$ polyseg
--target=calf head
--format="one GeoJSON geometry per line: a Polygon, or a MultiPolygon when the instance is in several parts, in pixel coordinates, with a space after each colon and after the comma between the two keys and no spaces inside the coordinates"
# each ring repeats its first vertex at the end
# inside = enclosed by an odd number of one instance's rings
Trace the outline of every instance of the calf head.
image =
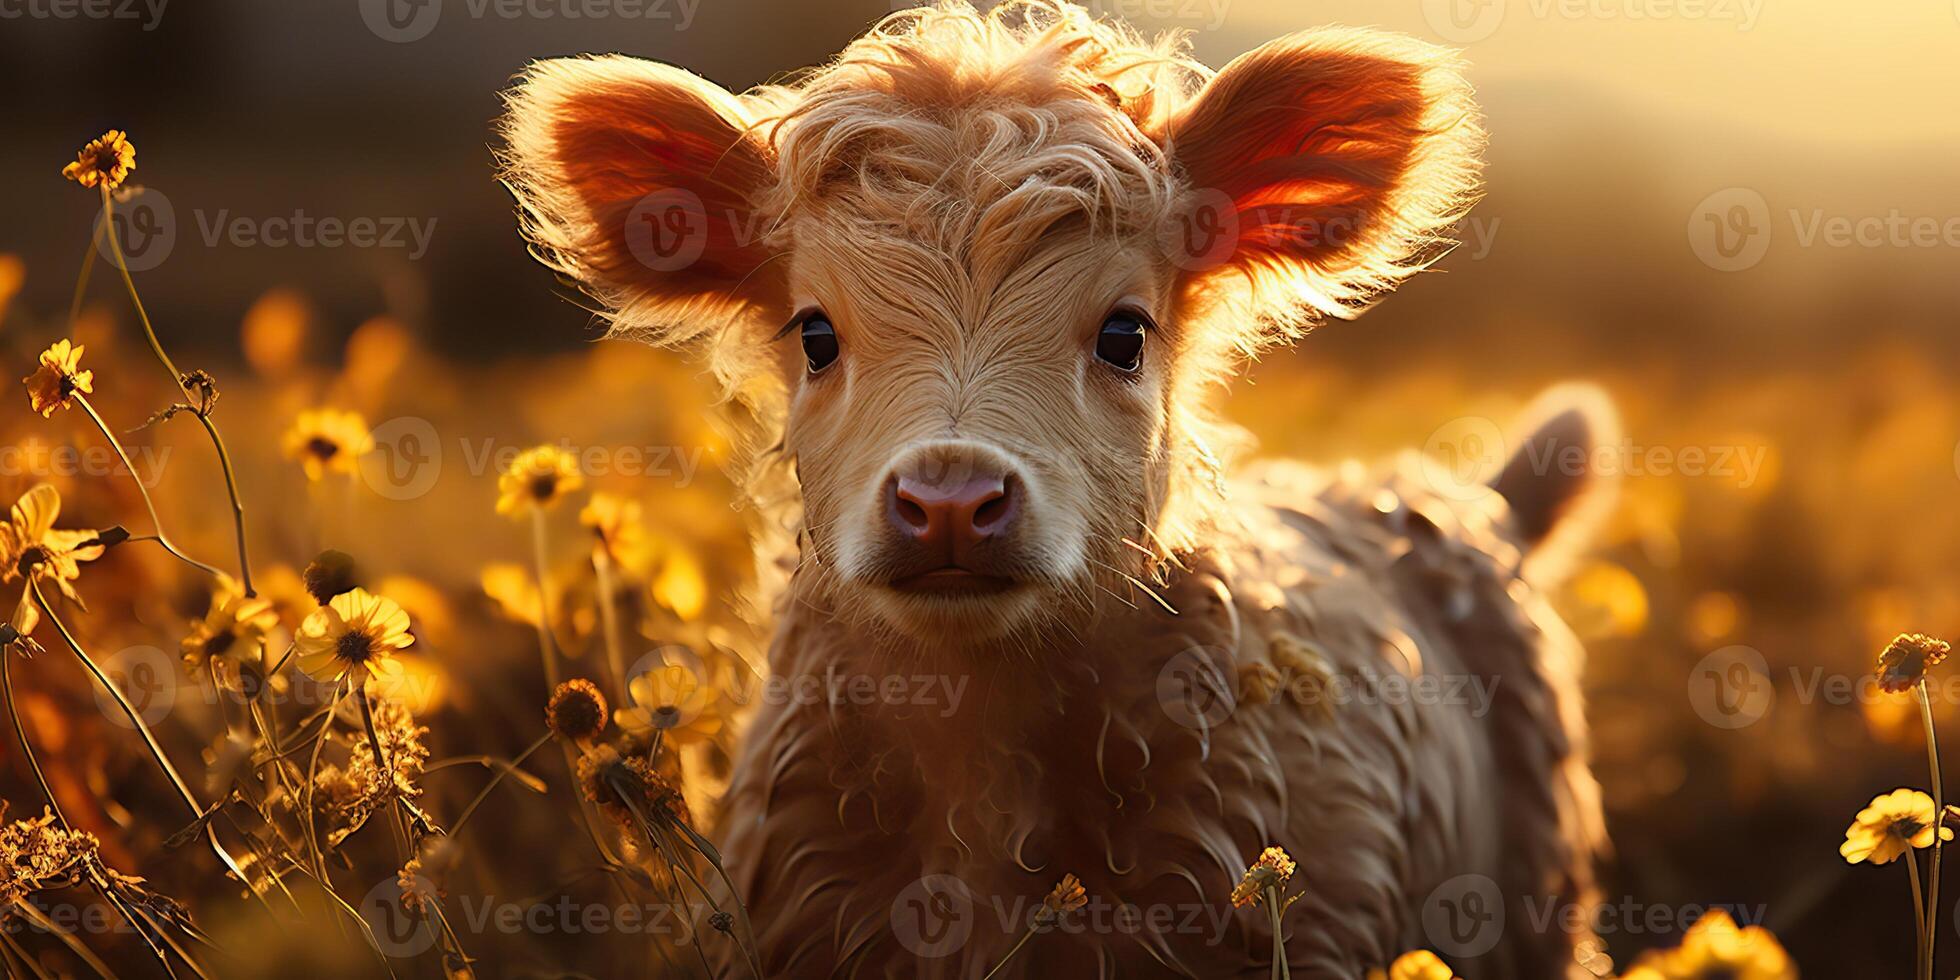
{"type": "Polygon", "coordinates": [[[1447,52],[1402,38],[1344,29],[1302,33],[1271,42],[1215,72],[1191,60],[1179,38],[1148,42],[1065,4],[1021,2],[981,14],[959,2],[900,13],[796,81],[735,95],[674,67],[615,55],[537,63],[508,96],[506,172],[538,255],[599,298],[616,331],[701,349],[732,392],[758,407],[801,495],[799,587],[846,619],[897,634],[973,645],[1038,634],[1204,537],[1231,432],[1210,415],[1207,392],[1243,358],[1296,336],[1320,315],[1350,316],[1435,257],[1476,190],[1481,133],[1467,87],[1447,52]]]}

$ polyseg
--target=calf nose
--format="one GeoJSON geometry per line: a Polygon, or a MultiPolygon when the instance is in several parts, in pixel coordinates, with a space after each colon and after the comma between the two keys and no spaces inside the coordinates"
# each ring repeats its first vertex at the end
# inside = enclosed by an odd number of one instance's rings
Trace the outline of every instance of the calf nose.
{"type": "Polygon", "coordinates": [[[950,562],[980,542],[1005,532],[1014,518],[1017,507],[1012,479],[994,474],[974,474],[959,481],[927,479],[916,474],[899,473],[887,485],[888,516],[899,532],[925,549],[945,554],[950,562]]]}

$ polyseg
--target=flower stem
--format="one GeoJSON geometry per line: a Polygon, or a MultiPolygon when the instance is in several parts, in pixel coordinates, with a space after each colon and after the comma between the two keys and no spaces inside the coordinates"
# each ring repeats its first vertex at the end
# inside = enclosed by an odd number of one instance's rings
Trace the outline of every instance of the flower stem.
{"type": "Polygon", "coordinates": [[[618,633],[618,617],[611,573],[611,560],[603,543],[594,547],[593,558],[605,646],[609,668],[617,685],[614,694],[617,704],[628,703],[628,685],[618,633]]]}
{"type": "Polygon", "coordinates": [[[533,508],[533,533],[537,584],[539,601],[537,626],[547,688],[547,695],[556,690],[559,682],[559,673],[550,625],[547,562],[547,531],[543,508],[533,508]]]}
{"type": "Polygon", "coordinates": [[[57,821],[66,830],[70,825],[43,772],[22,724],[15,700],[10,671],[13,653],[0,647],[0,693],[4,693],[5,707],[11,719],[17,740],[33,774],[57,821]]]}
{"type": "Polygon", "coordinates": [[[509,773],[522,765],[532,755],[549,742],[553,734],[548,730],[507,765],[499,768],[495,776],[485,785],[465,808],[455,822],[448,829],[447,836],[454,839],[470,817],[509,773]]]}
{"type": "MultiPolygon", "coordinates": [[[[246,598],[255,597],[246,552],[243,512],[231,461],[219,433],[208,417],[209,404],[198,403],[189,386],[161,345],[137,291],[115,232],[113,218],[113,199],[105,184],[102,189],[103,211],[102,230],[110,244],[112,253],[152,350],[171,376],[174,385],[187,401],[199,404],[192,411],[206,431],[219,457],[232,507],[239,555],[241,580],[246,598]]],[[[82,285],[86,283],[88,264],[94,254],[91,248],[76,294],[76,307],[78,311],[82,285]]]]}
{"type": "Polygon", "coordinates": [[[1933,980],[1938,929],[1940,876],[1943,838],[1946,832],[1944,824],[1945,810],[1936,734],[1927,683],[1923,675],[1918,684],[1917,693],[1925,730],[1931,783],[1935,807],[1934,818],[1934,830],[1927,887],[1928,893],[1926,916],[1926,945],[1922,975],[1925,980],[1933,980]]]}
{"type": "Polygon", "coordinates": [[[204,411],[200,410],[193,413],[207,433],[218,456],[225,481],[232,511],[242,587],[247,598],[257,597],[252,581],[247,552],[243,508],[237,485],[234,467],[218,430],[204,411]]]}
{"type": "Polygon", "coordinates": [[[1273,929],[1272,976],[1275,980],[1290,978],[1290,965],[1287,960],[1284,947],[1282,921],[1283,909],[1279,888],[1268,885],[1265,890],[1265,897],[1273,929]]]}
{"type": "MultiPolygon", "coordinates": [[[[142,738],[153,759],[168,778],[194,820],[203,817],[204,809],[167,757],[147,724],[119,687],[96,665],[44,597],[30,574],[28,578],[28,587],[35,601],[66,643],[100,686],[107,691],[142,738]]],[[[263,904],[265,899],[235,859],[219,840],[213,825],[206,823],[205,835],[214,853],[248,890],[263,904]]]]}
{"type": "Polygon", "coordinates": [[[1032,922],[1028,928],[1010,949],[1006,952],[998,963],[984,976],[981,980],[993,980],[1007,966],[1036,933],[1037,925],[1032,922]]]}
{"type": "Polygon", "coordinates": [[[1903,857],[1907,867],[1911,888],[1914,908],[1917,940],[1917,973],[1923,974],[1927,941],[1926,931],[1928,926],[1916,855],[1909,847],[1903,857]]]}
{"type": "Polygon", "coordinates": [[[109,187],[105,184],[101,187],[102,210],[102,225],[117,265],[152,350],[170,375],[173,385],[181,393],[189,396],[183,377],[162,347],[155,333],[150,320],[137,292],[116,234],[113,219],[113,200],[109,187]]]}
{"type": "Polygon", "coordinates": [[[172,555],[182,561],[215,576],[221,574],[221,570],[185,555],[168,537],[164,530],[154,504],[142,479],[132,464],[125,449],[86,396],[76,391],[72,396],[82,407],[115,451],[137,487],[141,498],[156,530],[156,540],[172,555]]]}

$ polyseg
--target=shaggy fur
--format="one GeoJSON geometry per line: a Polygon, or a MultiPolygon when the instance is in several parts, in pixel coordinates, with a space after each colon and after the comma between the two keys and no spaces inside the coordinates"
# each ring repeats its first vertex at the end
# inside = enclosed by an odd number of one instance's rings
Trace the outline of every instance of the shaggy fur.
{"type": "Polygon", "coordinates": [[[1218,917],[1212,930],[1120,922],[1030,944],[1015,976],[1262,976],[1271,952],[1264,912],[1228,910],[1224,896],[1261,846],[1282,842],[1300,858],[1307,895],[1288,917],[1295,975],[1350,978],[1425,940],[1419,907],[1435,886],[1464,873],[1500,882],[1514,923],[1484,962],[1457,964],[1467,977],[1554,977],[1565,972],[1575,936],[1522,928],[1524,899],[1585,903],[1598,826],[1574,688],[1579,653],[1518,572],[1526,554],[1582,488],[1513,467],[1497,489],[1439,495],[1403,468],[1333,480],[1286,468],[1228,481],[1237,433],[1215,419],[1210,396],[1247,356],[1296,337],[1318,316],[1352,316],[1442,253],[1448,228],[1475,199],[1482,135],[1468,89],[1449,53],[1408,39],[1342,28],[1292,34],[1213,71],[1191,60],[1180,37],[1149,41],[1051,0],[1010,3],[984,14],[955,1],[894,15],[820,69],[737,96],[677,69],[619,56],[539,62],[509,95],[504,169],[538,256],[597,297],[617,332],[698,349],[759,420],[765,451],[753,485],[785,537],[764,533],[763,557],[787,554],[769,668],[780,679],[938,678],[967,692],[945,710],[836,698],[766,701],[753,719],[725,806],[724,852],[750,906],[771,976],[979,976],[1025,927],[1004,909],[1039,897],[1064,871],[1081,875],[1095,903],[1218,917]],[[1021,512],[982,570],[1016,582],[1006,594],[923,597],[893,588],[908,547],[885,518],[883,488],[919,461],[1002,476],[1019,488],[1021,512]],[[946,955],[922,958],[905,919],[921,879],[958,883],[972,935],[946,955]],[[1331,698],[1347,682],[1396,677],[1495,684],[1488,713],[1427,698],[1331,698]],[[1152,320],[1143,368],[1123,375],[1091,356],[1106,315],[1136,309],[1152,320]],[[785,321],[814,309],[834,323],[842,357],[809,374],[785,321]],[[1193,720],[1185,700],[1231,694],[1234,710],[1193,720]]]}

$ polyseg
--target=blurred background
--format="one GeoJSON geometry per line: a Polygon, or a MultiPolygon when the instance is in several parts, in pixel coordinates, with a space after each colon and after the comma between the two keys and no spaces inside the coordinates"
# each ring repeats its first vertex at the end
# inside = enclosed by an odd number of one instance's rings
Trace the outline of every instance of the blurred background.
{"type": "MultiPolygon", "coordinates": [[[[1718,903],[1758,911],[1813,977],[1904,971],[1913,939],[1902,872],[1844,864],[1835,851],[1854,812],[1876,793],[1926,781],[1916,706],[1858,683],[1894,632],[1960,632],[1960,329],[1960,192],[1952,165],[1960,146],[1960,11],[1951,0],[1901,0],[1855,8],[1824,0],[1101,0],[1090,8],[1150,30],[1183,29],[1213,66],[1279,34],[1328,23],[1376,25],[1463,48],[1488,119],[1490,188],[1448,259],[1358,322],[1332,324],[1251,370],[1228,404],[1269,453],[1331,462],[1412,447],[1443,450],[1468,419],[1507,423],[1543,385],[1579,377],[1605,385],[1625,415],[1624,492],[1597,548],[1557,597],[1590,646],[1589,710],[1615,853],[1605,872],[1607,901],[1636,907],[1604,936],[1616,961],[1679,937],[1642,911],[1718,903]],[[1760,692],[1746,718],[1709,710],[1708,688],[1742,676],[1760,692]]],[[[249,514],[254,561],[290,576],[320,548],[386,539],[367,573],[420,591],[434,743],[513,755],[536,731],[445,731],[441,718],[533,717],[537,706],[475,676],[536,670],[521,590],[530,529],[493,516],[497,454],[539,442],[665,448],[667,458],[589,481],[642,502],[656,546],[641,633],[647,643],[686,633],[754,654],[739,603],[752,573],[732,486],[732,421],[705,410],[710,387],[681,359],[596,338],[589,314],[525,254],[490,161],[498,93],[530,58],[611,50],[674,62],[735,90],[824,59],[892,7],[779,0],[648,0],[638,7],[440,2],[279,4],[150,0],[95,17],[24,5],[0,24],[0,84],[11,93],[0,180],[0,348],[16,378],[64,327],[97,207],[58,171],[82,143],[117,126],[138,146],[137,181],[175,220],[126,232],[142,295],[179,364],[213,371],[249,514]],[[312,482],[278,448],[300,411],[325,404],[363,412],[382,447],[358,479],[312,482]],[[373,242],[275,245],[261,233],[285,221],[373,220],[373,242]]],[[[99,649],[170,649],[208,593],[156,554],[117,555],[82,583],[99,649]]],[[[102,445],[76,412],[42,423],[19,406],[5,414],[0,499],[47,479],[65,493],[70,527],[144,522],[129,481],[62,471],[63,449],[102,445]]],[[[209,444],[180,422],[128,436],[174,536],[206,560],[229,563],[230,527],[209,444]]],[[[76,329],[112,423],[132,429],[170,394],[114,278],[99,262],[76,329]]],[[[20,671],[30,728],[94,784],[161,791],[91,735],[88,687],[40,659],[20,671]]],[[[198,857],[168,852],[111,813],[94,824],[124,868],[196,896],[198,857]]],[[[582,563],[573,509],[555,513],[556,561],[582,563]]],[[[178,713],[173,745],[193,754],[217,717],[178,713]]],[[[560,623],[570,653],[590,656],[590,611],[560,623]]],[[[480,779],[431,773],[432,795],[467,799],[480,779]]],[[[8,741],[7,786],[31,787],[8,741]]],[[[1960,931],[1948,931],[1944,970],[1960,969],[1960,931]]],[[[1955,722],[1956,696],[1934,698],[1941,726],[1955,722]]]]}

